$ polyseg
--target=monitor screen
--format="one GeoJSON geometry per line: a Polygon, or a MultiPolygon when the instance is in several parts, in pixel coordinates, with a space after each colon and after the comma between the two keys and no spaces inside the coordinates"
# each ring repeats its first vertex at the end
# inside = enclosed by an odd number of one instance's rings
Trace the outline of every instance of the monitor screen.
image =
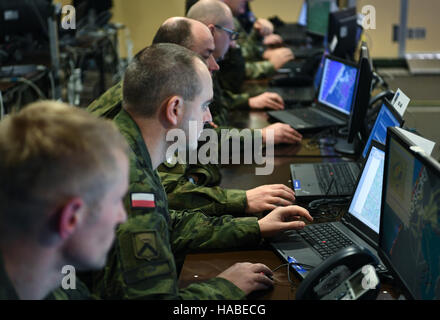
{"type": "Polygon", "coordinates": [[[331,0],[308,0],[307,7],[307,30],[312,33],[324,36],[327,34],[328,27],[328,23],[329,15],[331,7],[331,0]]]}
{"type": "Polygon", "coordinates": [[[368,139],[362,154],[362,157],[365,158],[369,149],[372,140],[375,140],[381,143],[385,144],[387,132],[387,128],[390,127],[400,126],[401,122],[391,111],[385,104],[383,104],[378,114],[375,122],[368,139]]]}
{"type": "Polygon", "coordinates": [[[306,26],[307,24],[307,1],[304,0],[301,8],[300,13],[298,20],[298,24],[302,26],[306,26]]]}
{"type": "Polygon", "coordinates": [[[319,88],[321,81],[324,64],[325,57],[327,56],[328,52],[326,49],[322,57],[317,70],[315,74],[314,83],[314,89],[317,91],[319,88]]]}
{"type": "Polygon", "coordinates": [[[377,234],[379,234],[380,215],[383,175],[385,155],[385,152],[373,145],[363,169],[354,194],[348,212],[362,222],[377,234]]]}
{"type": "Polygon", "coordinates": [[[380,253],[390,268],[414,299],[440,299],[440,166],[431,157],[417,155],[403,142],[398,141],[393,133],[389,135],[385,167],[382,215],[379,246],[380,253]]]}
{"type": "Polygon", "coordinates": [[[351,111],[353,94],[355,86],[355,82],[357,73],[357,67],[345,64],[341,61],[333,60],[327,57],[324,62],[324,66],[321,84],[318,99],[319,102],[347,115],[349,115],[351,111]]]}

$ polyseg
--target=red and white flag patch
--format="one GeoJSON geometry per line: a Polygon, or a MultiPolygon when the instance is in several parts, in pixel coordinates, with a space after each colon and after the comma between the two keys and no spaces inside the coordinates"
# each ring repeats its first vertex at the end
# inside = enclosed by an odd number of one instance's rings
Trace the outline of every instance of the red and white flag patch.
{"type": "Polygon", "coordinates": [[[154,208],[155,206],[155,195],[151,193],[132,193],[131,196],[131,204],[132,208],[154,208]]]}

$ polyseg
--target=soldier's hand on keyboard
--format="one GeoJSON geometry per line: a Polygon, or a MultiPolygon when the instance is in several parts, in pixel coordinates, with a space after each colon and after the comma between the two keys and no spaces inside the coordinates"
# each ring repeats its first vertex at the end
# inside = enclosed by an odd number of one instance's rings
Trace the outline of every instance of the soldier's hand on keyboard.
{"type": "Polygon", "coordinates": [[[270,46],[279,45],[283,43],[283,39],[279,35],[275,34],[271,34],[265,37],[264,36],[263,44],[267,46],[270,46]]]}
{"type": "Polygon", "coordinates": [[[284,109],[284,102],[282,98],[279,94],[272,92],[266,92],[264,93],[254,97],[249,98],[248,103],[251,109],[262,109],[266,108],[276,110],[280,110],[284,109]]]}
{"type": "Polygon", "coordinates": [[[267,136],[268,130],[272,130],[273,138],[273,143],[276,144],[284,143],[287,144],[294,144],[302,142],[302,135],[290,126],[291,125],[280,123],[276,123],[266,127],[262,129],[262,134],[263,144],[268,142],[267,136]]]}
{"type": "Polygon", "coordinates": [[[276,236],[275,235],[282,231],[294,229],[298,230],[304,228],[306,222],[300,221],[303,217],[312,223],[313,219],[309,212],[305,209],[299,206],[293,205],[294,206],[279,207],[275,209],[263,218],[258,221],[260,228],[261,235],[263,238],[276,236]]]}
{"type": "Polygon", "coordinates": [[[255,214],[260,213],[264,211],[272,210],[279,206],[285,206],[292,205],[295,200],[295,194],[293,190],[282,184],[275,184],[271,185],[265,185],[246,191],[247,203],[247,207],[245,211],[248,214],[255,214]]]}

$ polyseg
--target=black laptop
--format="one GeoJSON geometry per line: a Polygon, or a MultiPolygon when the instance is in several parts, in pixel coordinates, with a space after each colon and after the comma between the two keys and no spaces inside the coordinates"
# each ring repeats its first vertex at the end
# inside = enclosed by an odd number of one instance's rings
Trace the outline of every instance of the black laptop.
{"type": "Polygon", "coordinates": [[[330,127],[340,127],[347,124],[351,110],[354,89],[356,80],[357,70],[356,64],[330,56],[326,56],[324,60],[323,72],[318,95],[318,101],[316,105],[309,107],[299,108],[277,111],[269,111],[268,114],[275,119],[288,124],[300,132],[315,131],[321,130],[330,127]]]}
{"type": "MultiPolygon", "coordinates": [[[[342,248],[352,245],[357,245],[368,249],[372,252],[376,252],[379,234],[379,228],[383,172],[385,156],[385,150],[383,145],[373,141],[362,171],[357,182],[356,190],[352,198],[348,211],[339,222],[322,223],[308,225],[302,230],[290,230],[272,239],[271,245],[281,257],[287,261],[300,277],[305,278],[309,271],[320,264],[324,260],[342,248]]],[[[380,263],[378,271],[386,271],[385,267],[380,263]]]]}
{"type": "Polygon", "coordinates": [[[375,140],[385,145],[386,136],[388,127],[402,127],[404,120],[391,104],[386,100],[379,111],[359,161],[346,161],[318,163],[296,163],[290,165],[293,188],[298,199],[309,200],[330,196],[336,196],[336,197],[352,195],[362,164],[366,156],[372,141],[375,140]]]}

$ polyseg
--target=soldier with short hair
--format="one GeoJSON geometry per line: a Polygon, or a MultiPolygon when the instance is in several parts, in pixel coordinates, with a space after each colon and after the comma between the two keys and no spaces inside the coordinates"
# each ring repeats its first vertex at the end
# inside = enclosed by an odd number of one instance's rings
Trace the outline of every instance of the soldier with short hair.
{"type": "MultiPolygon", "coordinates": [[[[9,115],[0,122],[0,299],[24,299],[31,300],[42,299],[62,284],[64,266],[71,266],[77,271],[98,269],[105,266],[107,254],[113,243],[116,225],[125,222],[126,216],[122,201],[128,186],[128,171],[127,144],[116,128],[110,121],[96,118],[83,110],[53,101],[41,101],[28,106],[16,114],[9,115]]],[[[60,291],[51,298],[68,297],[60,291]]]]}

